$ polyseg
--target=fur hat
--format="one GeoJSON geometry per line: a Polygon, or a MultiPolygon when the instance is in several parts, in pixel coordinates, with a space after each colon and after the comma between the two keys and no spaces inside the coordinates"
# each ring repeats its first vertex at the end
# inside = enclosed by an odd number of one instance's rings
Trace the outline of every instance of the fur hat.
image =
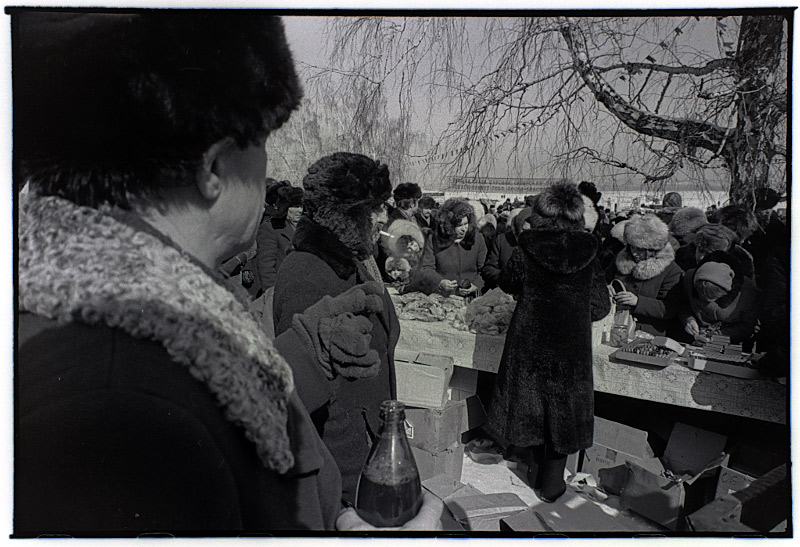
{"type": "Polygon", "coordinates": [[[436,234],[437,238],[442,241],[455,241],[455,226],[460,223],[465,216],[468,220],[469,229],[464,239],[464,245],[471,245],[475,238],[476,226],[476,210],[468,200],[464,198],[449,198],[443,203],[438,212],[436,234]]]}
{"type": "Polygon", "coordinates": [[[285,217],[290,207],[302,207],[302,205],[304,194],[304,190],[299,187],[294,187],[290,185],[282,186],[276,191],[276,200],[274,205],[276,210],[274,217],[285,217]]]}
{"type": "Polygon", "coordinates": [[[610,235],[616,239],[621,243],[625,244],[624,232],[625,224],[627,223],[627,219],[614,223],[610,231],[610,235]]]}
{"type": "Polygon", "coordinates": [[[393,197],[396,204],[401,200],[410,199],[418,199],[422,197],[422,193],[420,187],[416,183],[408,182],[403,182],[396,187],[393,192],[393,197]]]}
{"type": "Polygon", "coordinates": [[[677,192],[670,192],[665,194],[662,200],[662,207],[675,207],[679,208],[682,207],[682,196],[677,192]]]}
{"type": "Polygon", "coordinates": [[[528,220],[533,230],[554,231],[583,231],[585,227],[584,213],[585,207],[582,194],[574,183],[555,183],[538,195],[531,209],[531,215],[528,220]]]}
{"type": "Polygon", "coordinates": [[[714,214],[714,221],[727,227],[736,232],[739,237],[738,243],[741,243],[750,237],[758,228],[758,223],[757,218],[754,212],[739,204],[731,204],[717,210],[714,214]]]}
{"type": "Polygon", "coordinates": [[[308,173],[303,180],[304,196],[303,201],[304,215],[330,231],[360,259],[364,259],[372,253],[373,243],[370,238],[372,230],[371,214],[390,197],[392,189],[387,166],[364,155],[344,152],[337,152],[318,160],[308,168],[308,173]]]}
{"type": "Polygon", "coordinates": [[[491,224],[495,229],[497,226],[497,218],[492,214],[490,213],[483,216],[478,220],[477,224],[477,228],[480,229],[487,224],[491,224]]]}
{"type": "Polygon", "coordinates": [[[697,229],[694,235],[694,243],[696,247],[701,248],[707,252],[716,251],[729,251],[738,240],[737,234],[728,228],[720,224],[707,224],[697,229]]]}
{"type": "Polygon", "coordinates": [[[705,212],[698,208],[690,207],[686,207],[675,212],[669,225],[669,231],[677,238],[684,238],[695,232],[699,227],[708,223],[705,212]]]}
{"type": "Polygon", "coordinates": [[[384,230],[389,236],[381,235],[381,243],[388,256],[393,257],[403,257],[409,252],[405,249],[401,249],[397,247],[398,240],[404,236],[408,236],[418,243],[420,249],[424,249],[425,239],[421,229],[416,222],[403,219],[395,219],[384,230]]]}
{"type": "Polygon", "coordinates": [[[693,281],[695,283],[702,281],[708,281],[728,291],[732,289],[734,277],[734,271],[728,264],[708,261],[698,267],[695,273],[693,281]]]}
{"type": "Polygon", "coordinates": [[[669,230],[666,224],[653,214],[636,215],[628,220],[625,224],[624,233],[625,243],[632,246],[655,250],[661,250],[668,242],[669,230]]]}
{"type": "Polygon", "coordinates": [[[418,200],[418,209],[434,209],[437,205],[435,199],[430,196],[424,196],[418,200]]]}
{"type": "Polygon", "coordinates": [[[278,194],[277,193],[280,188],[285,187],[291,186],[291,183],[287,180],[282,181],[278,181],[273,178],[267,177],[265,182],[267,186],[265,197],[265,202],[269,205],[274,206],[276,202],[278,194]]]}
{"type": "Polygon", "coordinates": [[[599,202],[603,194],[597,190],[596,185],[592,182],[586,181],[582,181],[578,186],[579,191],[584,195],[588,197],[592,202],[595,206],[599,202]]]}

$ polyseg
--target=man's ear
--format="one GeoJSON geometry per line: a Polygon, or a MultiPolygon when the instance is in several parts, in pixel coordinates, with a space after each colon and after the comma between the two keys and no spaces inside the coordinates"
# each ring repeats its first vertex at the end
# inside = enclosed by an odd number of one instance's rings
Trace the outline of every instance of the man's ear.
{"type": "Polygon", "coordinates": [[[233,143],[232,139],[226,137],[210,146],[203,156],[203,163],[197,177],[196,184],[201,195],[207,200],[212,202],[216,200],[221,193],[223,185],[222,166],[222,157],[228,149],[233,143]]]}

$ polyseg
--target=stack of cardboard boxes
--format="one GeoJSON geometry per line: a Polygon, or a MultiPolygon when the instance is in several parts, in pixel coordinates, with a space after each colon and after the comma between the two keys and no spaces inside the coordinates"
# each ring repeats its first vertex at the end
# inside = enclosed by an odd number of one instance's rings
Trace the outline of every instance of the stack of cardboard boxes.
{"type": "Polygon", "coordinates": [[[428,353],[420,353],[413,355],[400,355],[395,358],[398,400],[406,404],[406,433],[416,461],[420,476],[423,481],[439,475],[444,475],[456,482],[460,482],[464,453],[464,441],[485,422],[485,414],[482,404],[475,393],[477,385],[477,371],[454,366],[452,358],[428,353]]]}

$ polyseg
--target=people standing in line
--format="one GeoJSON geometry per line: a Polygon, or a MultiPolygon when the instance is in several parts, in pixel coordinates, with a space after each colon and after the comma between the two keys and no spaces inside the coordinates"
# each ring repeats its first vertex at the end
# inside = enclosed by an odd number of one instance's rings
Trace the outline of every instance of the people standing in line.
{"type": "Polygon", "coordinates": [[[625,248],[617,254],[615,261],[606,270],[606,281],[610,283],[616,279],[623,283],[625,290],[616,292],[614,298],[618,309],[628,309],[636,320],[638,329],[654,335],[665,335],[668,320],[676,316],[679,305],[679,282],[683,271],[675,262],[675,252],[668,239],[669,235],[668,227],[655,214],[636,215],[625,221],[624,230],[625,248]]]}
{"type": "Polygon", "coordinates": [[[423,196],[420,187],[416,183],[404,182],[395,187],[393,191],[393,195],[395,206],[389,215],[389,222],[396,219],[413,220],[418,207],[418,200],[423,196]]]}
{"type": "Polygon", "coordinates": [[[435,233],[430,234],[426,240],[423,256],[422,274],[427,283],[433,284],[442,295],[478,296],[484,284],[480,274],[485,262],[487,251],[483,236],[477,231],[474,207],[464,198],[449,198],[441,207],[437,216],[437,229],[435,233]]]}
{"type": "MultiPolygon", "coordinates": [[[[139,12],[66,13],[22,8],[12,11],[14,84],[27,92],[15,95],[15,162],[32,189],[19,210],[19,322],[15,377],[15,443],[14,536],[139,536],[146,534],[235,535],[369,526],[342,507],[340,474],[297,394],[290,366],[312,368],[334,346],[359,361],[368,342],[362,332],[347,325],[352,316],[380,306],[375,287],[365,286],[305,310],[273,345],[248,310],[249,300],[243,288],[228,287],[217,271],[222,261],[250,247],[263,210],[266,164],[265,140],[299,104],[301,93],[280,20],[264,11],[171,10],[139,12]],[[330,323],[343,327],[332,333],[330,323]]],[[[423,507],[414,525],[432,528],[440,516],[423,507]]]]}
{"type": "Polygon", "coordinates": [[[499,285],[502,290],[518,296],[517,304],[510,324],[487,418],[487,431],[505,444],[525,449],[528,482],[542,501],[553,502],[567,489],[563,478],[567,456],[593,444],[594,398],[591,323],[607,315],[610,309],[609,293],[596,256],[598,245],[596,238],[586,231],[583,200],[576,186],[569,183],[558,183],[538,195],[527,221],[532,227],[520,234],[518,246],[500,276],[499,285]]]}
{"type": "Polygon", "coordinates": [[[270,218],[263,220],[259,228],[257,239],[257,249],[256,262],[261,290],[265,291],[274,286],[278,270],[284,259],[290,251],[296,226],[302,213],[303,188],[294,187],[287,181],[283,181],[275,193],[276,197],[273,212],[270,218]]]}
{"type": "MultiPolygon", "coordinates": [[[[276,280],[273,306],[275,331],[278,335],[293,327],[295,315],[321,300],[342,294],[359,284],[371,281],[381,282],[381,276],[373,255],[373,250],[388,219],[385,204],[392,190],[387,166],[361,154],[338,152],[318,160],[310,166],[304,180],[303,212],[296,229],[293,243],[294,249],[283,261],[276,280]]],[[[332,351],[328,360],[314,367],[293,368],[299,396],[308,409],[320,435],[336,461],[342,476],[342,498],[349,503],[354,503],[358,478],[378,429],[379,408],[382,401],[396,398],[394,359],[394,349],[399,337],[399,323],[387,291],[383,290],[379,293],[384,308],[354,320],[361,332],[370,337],[368,349],[372,358],[354,362],[341,362],[342,355],[332,351]]],[[[329,327],[335,331],[340,326],[333,324],[329,327]]]]}

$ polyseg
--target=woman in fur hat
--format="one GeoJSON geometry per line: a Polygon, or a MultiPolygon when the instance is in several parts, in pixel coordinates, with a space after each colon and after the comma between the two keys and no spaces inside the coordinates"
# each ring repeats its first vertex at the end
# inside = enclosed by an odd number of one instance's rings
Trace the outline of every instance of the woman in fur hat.
{"type": "Polygon", "coordinates": [[[591,322],[603,318],[610,310],[609,293],[596,257],[598,241],[585,230],[584,203],[575,184],[563,183],[552,186],[539,195],[528,219],[531,229],[520,233],[518,246],[498,279],[501,290],[519,296],[509,328],[488,414],[487,427],[502,442],[526,449],[529,484],[543,501],[555,501],[566,489],[563,477],[567,456],[593,444],[594,397],[591,322]]]}
{"type": "Polygon", "coordinates": [[[483,287],[483,280],[480,274],[485,262],[487,251],[483,236],[477,231],[475,210],[468,200],[461,198],[450,198],[441,206],[437,219],[437,231],[427,237],[423,257],[423,274],[425,281],[435,287],[442,295],[477,295],[483,287]]]}
{"type": "Polygon", "coordinates": [[[715,251],[705,256],[698,267],[687,271],[681,281],[683,301],[679,318],[686,334],[680,341],[692,342],[696,339],[708,340],[714,334],[729,336],[732,343],[737,344],[750,340],[756,332],[760,310],[760,292],[753,281],[744,275],[744,269],[738,259],[733,255],[724,251],[715,251]]]}
{"type": "Polygon", "coordinates": [[[282,185],[276,192],[276,196],[273,215],[268,219],[264,219],[259,228],[257,239],[257,250],[256,259],[261,291],[265,291],[274,286],[277,272],[290,249],[296,226],[302,212],[303,188],[294,187],[287,181],[283,181],[282,185]]]}
{"type": "Polygon", "coordinates": [[[297,394],[291,366],[311,368],[342,343],[357,361],[369,358],[365,337],[352,322],[352,314],[380,308],[379,285],[364,286],[306,311],[273,343],[250,312],[246,291],[227,287],[217,269],[225,259],[247,249],[255,238],[263,208],[266,137],[285,122],[302,96],[280,20],[261,11],[165,10],[157,13],[17,11],[13,12],[15,85],[29,91],[15,96],[15,160],[31,189],[19,208],[19,324],[15,372],[14,536],[135,536],[152,532],[211,536],[267,531],[324,530],[353,525],[352,512],[342,513],[340,474],[297,394]],[[334,333],[324,327],[333,321],[345,328],[334,333]]]}
{"type": "Polygon", "coordinates": [[[408,292],[422,292],[426,294],[433,292],[435,288],[426,283],[421,274],[421,263],[425,242],[425,238],[419,226],[413,221],[398,219],[385,228],[384,233],[381,237],[381,244],[386,257],[385,270],[393,285],[400,294],[408,292]]]}
{"type": "Polygon", "coordinates": [[[655,214],[633,215],[625,222],[624,229],[625,248],[618,253],[614,262],[606,270],[606,280],[610,283],[613,279],[621,280],[626,290],[617,292],[614,296],[618,309],[630,309],[639,329],[655,335],[665,335],[668,320],[676,316],[678,309],[678,295],[676,287],[680,280],[682,269],[674,262],[675,252],[669,241],[669,229],[655,214]]]}
{"type": "Polygon", "coordinates": [[[668,225],[670,233],[678,242],[679,246],[684,246],[690,243],[696,230],[708,222],[705,212],[698,208],[690,207],[686,207],[676,211],[673,215],[668,225]]]}
{"type": "MultiPolygon", "coordinates": [[[[360,154],[338,152],[320,159],[310,166],[304,180],[303,214],[298,223],[293,242],[294,250],[284,259],[276,280],[273,305],[275,330],[278,335],[292,327],[295,315],[326,297],[337,296],[364,282],[382,280],[372,253],[387,219],[385,204],[392,190],[387,166],[360,154]]],[[[299,394],[312,416],[323,440],[333,455],[342,474],[344,500],[354,504],[358,478],[378,429],[379,407],[384,400],[396,398],[394,362],[393,358],[400,328],[389,294],[382,291],[383,309],[359,318],[366,333],[371,337],[369,347],[375,357],[373,361],[353,364],[340,361],[334,353],[326,366],[294,371],[299,394]]]]}

